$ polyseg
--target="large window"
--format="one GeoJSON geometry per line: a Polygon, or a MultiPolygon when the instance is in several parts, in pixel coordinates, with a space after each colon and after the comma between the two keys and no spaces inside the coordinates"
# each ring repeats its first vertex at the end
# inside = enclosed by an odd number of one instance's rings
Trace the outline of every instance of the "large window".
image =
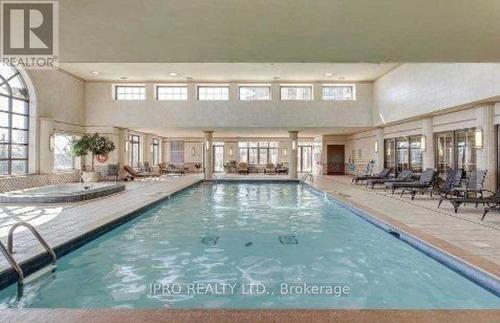
{"type": "Polygon", "coordinates": [[[29,101],[28,92],[23,79],[18,71],[10,67],[0,65],[0,175],[19,174],[23,174],[28,172],[28,151],[29,129],[29,101]]]}
{"type": "Polygon", "coordinates": [[[280,96],[281,100],[312,100],[312,85],[282,85],[280,88],[280,96]]]}
{"type": "Polygon", "coordinates": [[[183,163],[184,161],[184,141],[171,141],[171,146],[170,159],[172,163],[183,163]]]}
{"type": "Polygon", "coordinates": [[[130,135],[129,140],[130,145],[130,149],[129,162],[132,167],[139,167],[140,165],[140,137],[137,135],[130,135]]]}
{"type": "Polygon", "coordinates": [[[239,89],[239,96],[240,100],[244,101],[263,100],[270,100],[271,98],[271,87],[262,85],[263,86],[240,86],[239,89]]]}
{"type": "Polygon", "coordinates": [[[384,152],[385,158],[384,162],[385,168],[389,168],[393,173],[397,174],[405,170],[411,170],[418,173],[422,172],[423,160],[423,156],[421,148],[421,144],[422,136],[418,135],[417,136],[401,137],[393,139],[388,139],[384,141],[384,152]]]}
{"type": "Polygon", "coordinates": [[[153,165],[158,165],[159,163],[160,144],[159,140],[157,138],[153,138],[152,143],[152,149],[153,165]]]}
{"type": "Polygon", "coordinates": [[[475,138],[475,128],[470,129],[464,129],[455,131],[445,132],[435,134],[436,163],[436,167],[440,173],[445,174],[452,169],[462,169],[467,172],[476,170],[477,166],[477,152],[475,138]]]}
{"type": "Polygon", "coordinates": [[[188,93],[187,86],[183,85],[176,85],[178,86],[171,85],[167,86],[159,85],[156,87],[157,99],[157,100],[180,101],[188,100],[187,99],[188,93]]]}
{"type": "Polygon", "coordinates": [[[229,100],[229,87],[227,86],[198,86],[198,100],[201,101],[225,101],[229,100]]]}
{"type": "Polygon", "coordinates": [[[114,96],[116,100],[145,100],[146,96],[145,95],[145,91],[146,89],[144,85],[115,85],[114,89],[115,93],[115,96],[114,96]]]}
{"type": "Polygon", "coordinates": [[[274,164],[278,162],[278,150],[279,142],[273,142],[263,141],[259,142],[256,141],[252,142],[239,142],[240,158],[240,162],[245,162],[249,164],[255,165],[259,165],[263,166],[268,163],[272,163],[274,164]]]}
{"type": "Polygon", "coordinates": [[[322,99],[328,101],[332,100],[336,101],[355,100],[355,85],[324,85],[322,88],[322,99]]]}
{"type": "Polygon", "coordinates": [[[64,134],[54,134],[54,170],[60,171],[63,170],[75,170],[75,157],[71,153],[71,145],[75,137],[70,135],[64,134]]]}

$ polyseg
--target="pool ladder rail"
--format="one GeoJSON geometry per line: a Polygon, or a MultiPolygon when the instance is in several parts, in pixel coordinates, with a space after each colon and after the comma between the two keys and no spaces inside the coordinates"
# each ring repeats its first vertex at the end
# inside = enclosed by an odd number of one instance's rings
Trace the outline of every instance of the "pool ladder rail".
{"type": "Polygon", "coordinates": [[[7,248],[0,240],[0,249],[2,253],[5,257],[13,269],[17,272],[18,276],[18,284],[23,287],[24,283],[25,277],[21,267],[12,255],[16,252],[13,249],[13,235],[15,230],[20,227],[26,227],[35,237],[42,246],[52,258],[52,263],[54,266],[56,265],[57,257],[54,251],[42,237],[40,234],[33,226],[26,222],[18,222],[11,227],[8,234],[8,239],[7,248]]]}
{"type": "Polygon", "coordinates": [[[314,178],[312,173],[308,172],[309,173],[304,174],[301,179],[300,182],[302,184],[304,184],[308,178],[312,184],[314,182],[314,178]]]}

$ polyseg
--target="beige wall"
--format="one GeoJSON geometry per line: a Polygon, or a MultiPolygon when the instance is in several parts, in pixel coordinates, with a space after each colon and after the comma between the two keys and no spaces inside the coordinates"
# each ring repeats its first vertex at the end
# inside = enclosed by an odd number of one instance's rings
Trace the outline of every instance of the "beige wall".
{"type": "Polygon", "coordinates": [[[472,103],[500,96],[500,64],[454,64],[432,63],[430,64],[405,64],[383,76],[374,82],[373,97],[373,118],[375,125],[403,120],[417,116],[472,103]]]}
{"type": "Polygon", "coordinates": [[[37,102],[37,113],[39,117],[50,119],[76,125],[85,125],[85,82],[82,80],[61,71],[31,70],[27,71],[35,89],[37,102]]]}
{"type": "Polygon", "coordinates": [[[273,84],[273,99],[269,101],[239,101],[237,83],[230,83],[230,101],[196,101],[196,84],[188,84],[189,100],[185,101],[155,101],[154,83],[147,83],[146,95],[147,99],[143,101],[124,101],[114,100],[112,96],[112,83],[87,82],[85,94],[86,120],[88,124],[97,125],[113,125],[122,127],[133,128],[169,129],[173,128],[262,127],[281,127],[285,129],[296,127],[364,127],[372,125],[371,101],[372,83],[357,83],[357,101],[320,101],[321,84],[315,84],[315,101],[279,101],[279,84],[273,84]]]}

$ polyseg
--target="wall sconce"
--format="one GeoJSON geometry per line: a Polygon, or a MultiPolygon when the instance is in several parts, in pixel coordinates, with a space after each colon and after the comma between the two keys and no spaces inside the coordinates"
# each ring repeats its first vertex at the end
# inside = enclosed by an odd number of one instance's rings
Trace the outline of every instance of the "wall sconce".
{"type": "Polygon", "coordinates": [[[205,141],[206,150],[208,151],[210,147],[209,146],[209,141],[205,141]]]}
{"type": "Polygon", "coordinates": [[[287,153],[287,148],[284,148],[284,156],[287,156],[288,152],[287,153]]]}
{"type": "Polygon", "coordinates": [[[423,153],[424,152],[426,151],[426,136],[423,135],[421,136],[420,149],[423,153]]]}
{"type": "Polygon", "coordinates": [[[126,140],[125,143],[125,151],[128,152],[129,150],[129,140],[126,140]]]}
{"type": "Polygon", "coordinates": [[[191,155],[194,156],[196,155],[196,147],[192,147],[191,151],[191,155]]]}
{"type": "Polygon", "coordinates": [[[232,157],[233,155],[233,150],[231,147],[229,150],[229,156],[232,157]]]}
{"type": "Polygon", "coordinates": [[[378,140],[374,142],[374,149],[375,153],[378,153],[379,149],[379,144],[378,140]]]}
{"type": "Polygon", "coordinates": [[[483,149],[483,130],[481,129],[476,129],[475,132],[475,144],[474,148],[477,149],[483,149]]]}
{"type": "Polygon", "coordinates": [[[292,140],[292,149],[294,152],[297,148],[297,141],[296,140],[292,140]]]}
{"type": "Polygon", "coordinates": [[[55,147],[55,137],[53,133],[51,136],[50,134],[49,141],[49,151],[54,151],[55,147]]]}

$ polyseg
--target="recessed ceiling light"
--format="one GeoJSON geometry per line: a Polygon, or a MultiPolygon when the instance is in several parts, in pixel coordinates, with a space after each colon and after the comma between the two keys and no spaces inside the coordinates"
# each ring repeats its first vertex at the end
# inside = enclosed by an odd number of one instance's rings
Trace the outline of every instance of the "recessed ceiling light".
{"type": "Polygon", "coordinates": [[[330,77],[334,75],[333,73],[328,72],[326,73],[325,74],[326,77],[330,77]]]}
{"type": "Polygon", "coordinates": [[[100,73],[97,71],[92,71],[91,74],[95,75],[99,75],[100,73]]]}
{"type": "Polygon", "coordinates": [[[172,77],[178,76],[178,73],[172,72],[168,74],[172,77]]]}

